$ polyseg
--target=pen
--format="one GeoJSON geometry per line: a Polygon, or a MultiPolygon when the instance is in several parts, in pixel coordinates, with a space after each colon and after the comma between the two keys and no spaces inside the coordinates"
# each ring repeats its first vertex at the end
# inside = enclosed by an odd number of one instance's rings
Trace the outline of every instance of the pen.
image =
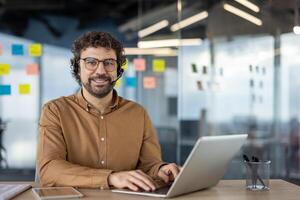
{"type": "MultiPolygon", "coordinates": [[[[255,183],[256,182],[257,177],[262,184],[264,189],[265,187],[265,185],[263,181],[259,175],[258,174],[257,170],[258,170],[256,165],[255,172],[255,177],[256,175],[255,179],[255,183]]],[[[259,159],[257,157],[253,156],[252,155],[252,160],[255,162],[259,162],[259,159]]]]}
{"type": "Polygon", "coordinates": [[[243,157],[249,167],[251,171],[251,178],[252,184],[255,188],[256,187],[254,179],[252,165],[249,163],[250,161],[246,155],[244,154],[243,153],[243,157]]]}
{"type": "MultiPolygon", "coordinates": [[[[264,189],[265,187],[265,185],[263,181],[259,175],[258,173],[258,169],[256,165],[254,166],[249,163],[250,161],[248,157],[244,154],[243,157],[247,164],[250,168],[252,173],[251,176],[252,184],[256,189],[257,179],[261,182],[261,183],[263,186],[264,189]]],[[[252,157],[252,161],[255,162],[259,162],[259,159],[257,157],[253,156],[252,157]]]]}
{"type": "MultiPolygon", "coordinates": [[[[252,165],[252,174],[254,181],[254,186],[256,189],[257,184],[258,172],[257,173],[258,169],[258,165],[254,165],[256,164],[252,165]]],[[[252,162],[258,162],[258,159],[256,157],[252,156],[252,162]]]]}

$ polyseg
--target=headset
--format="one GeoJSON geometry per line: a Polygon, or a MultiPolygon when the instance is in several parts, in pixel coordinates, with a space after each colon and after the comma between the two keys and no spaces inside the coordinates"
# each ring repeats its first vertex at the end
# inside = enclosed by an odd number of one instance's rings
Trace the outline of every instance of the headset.
{"type": "Polygon", "coordinates": [[[124,70],[118,62],[117,71],[117,76],[116,80],[112,81],[111,80],[111,84],[115,85],[116,82],[120,79],[124,72],[124,70]]]}

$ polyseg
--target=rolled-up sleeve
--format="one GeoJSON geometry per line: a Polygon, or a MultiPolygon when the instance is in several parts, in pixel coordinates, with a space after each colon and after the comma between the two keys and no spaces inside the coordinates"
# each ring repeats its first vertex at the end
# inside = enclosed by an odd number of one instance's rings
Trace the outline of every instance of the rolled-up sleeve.
{"type": "Polygon", "coordinates": [[[46,186],[70,186],[79,187],[96,188],[100,188],[109,189],[108,181],[108,177],[112,172],[112,170],[104,169],[100,169],[92,168],[71,163],[72,162],[67,161],[67,151],[66,144],[60,122],[59,112],[57,106],[51,102],[44,105],[42,110],[41,117],[39,123],[38,152],[37,153],[37,168],[40,181],[41,185],[46,186]]]}

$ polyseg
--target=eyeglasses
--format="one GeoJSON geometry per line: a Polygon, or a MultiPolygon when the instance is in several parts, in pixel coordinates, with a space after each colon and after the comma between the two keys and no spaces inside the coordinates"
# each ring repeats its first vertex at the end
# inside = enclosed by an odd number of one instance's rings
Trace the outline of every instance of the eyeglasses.
{"type": "Polygon", "coordinates": [[[117,67],[117,60],[111,58],[107,59],[100,60],[92,57],[88,57],[86,58],[82,58],[80,59],[84,61],[84,65],[87,70],[95,71],[98,67],[100,62],[102,62],[104,67],[105,71],[110,72],[114,71],[117,67]]]}

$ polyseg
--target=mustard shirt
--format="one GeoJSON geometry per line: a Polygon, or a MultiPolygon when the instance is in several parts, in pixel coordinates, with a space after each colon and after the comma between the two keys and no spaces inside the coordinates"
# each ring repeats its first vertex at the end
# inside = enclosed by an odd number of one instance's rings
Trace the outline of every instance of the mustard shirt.
{"type": "Polygon", "coordinates": [[[156,177],[159,169],[164,163],[161,158],[160,148],[156,134],[148,115],[145,110],[141,105],[118,96],[114,89],[112,104],[107,108],[103,114],[84,99],[81,89],[77,94],[66,97],[59,98],[46,103],[43,107],[39,123],[39,131],[37,161],[37,168],[41,185],[46,186],[69,186],[108,189],[108,176],[114,171],[125,171],[139,169],[151,176],[156,177]]]}

